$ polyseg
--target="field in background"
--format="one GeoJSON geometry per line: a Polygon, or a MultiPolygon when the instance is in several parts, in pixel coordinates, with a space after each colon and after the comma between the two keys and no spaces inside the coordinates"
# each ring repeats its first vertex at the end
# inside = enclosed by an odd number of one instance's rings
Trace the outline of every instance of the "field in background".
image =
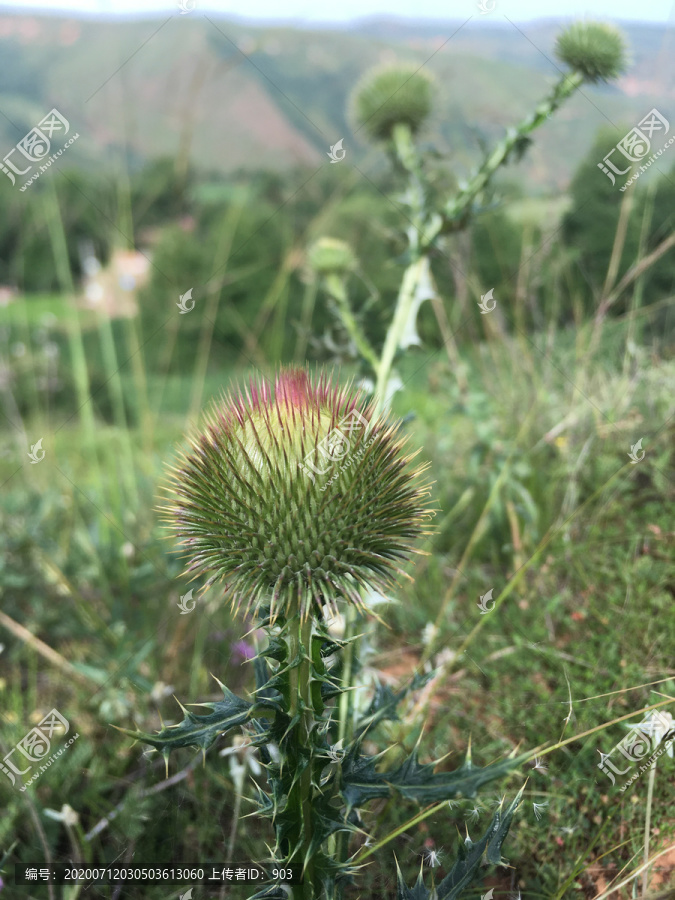
{"type": "MultiPolygon", "coordinates": [[[[436,82],[436,109],[428,139],[451,156],[458,178],[470,170],[482,143],[497,140],[507,126],[527,113],[540,97],[542,80],[554,81],[559,73],[552,50],[559,23],[553,20],[529,23],[524,34],[498,15],[430,24],[385,18],[365,20],[349,28],[307,29],[246,25],[210,14],[118,21],[3,13],[0,17],[0,51],[5,64],[0,79],[0,146],[7,150],[55,104],[82,136],[71,150],[77,165],[94,172],[105,159],[106,172],[120,172],[129,161],[134,168],[159,156],[169,156],[219,175],[263,168],[286,173],[298,165],[320,165],[329,146],[352,132],[345,113],[347,97],[361,74],[373,65],[397,59],[423,65],[436,82]],[[103,74],[119,70],[119,77],[107,79],[103,74]]],[[[586,98],[579,97],[540,130],[526,161],[515,168],[518,178],[526,178],[531,192],[561,191],[591,145],[599,122],[611,123],[619,137],[656,105],[667,112],[672,102],[672,40],[656,25],[627,22],[621,24],[631,48],[631,70],[616,85],[587,87],[584,94],[603,109],[603,117],[586,98]]],[[[381,154],[368,152],[362,133],[348,143],[348,152],[369,168],[381,167],[381,154]]]]}

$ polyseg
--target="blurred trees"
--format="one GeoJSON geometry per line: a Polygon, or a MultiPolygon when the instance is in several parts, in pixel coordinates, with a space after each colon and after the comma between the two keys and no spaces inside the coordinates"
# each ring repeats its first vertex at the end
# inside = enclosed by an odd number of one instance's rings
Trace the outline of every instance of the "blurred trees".
{"type": "MultiPolygon", "coordinates": [[[[152,161],[121,181],[94,172],[62,170],[48,183],[39,180],[23,193],[6,179],[0,180],[0,284],[15,286],[24,293],[59,291],[46,208],[50,191],[55,189],[67,242],[68,261],[76,284],[81,277],[81,247],[86,241],[104,265],[114,248],[134,243],[152,258],[151,281],[139,294],[142,333],[146,338],[177,314],[178,297],[192,287],[196,304],[193,314],[183,316],[170,353],[160,341],[150,341],[145,350],[150,368],[181,365],[194,356],[205,313],[213,316],[213,339],[245,354],[257,353],[270,361],[292,358],[299,344],[311,355],[329,357],[340,341],[324,297],[313,292],[312,277],[305,266],[306,247],[323,234],[349,242],[360,262],[349,281],[350,304],[375,345],[382,339],[386,308],[393,302],[405,260],[396,227],[397,211],[385,195],[391,190],[390,173],[368,179],[345,176],[327,167],[309,177],[306,168],[287,173],[240,171],[227,181],[190,171],[177,184],[174,160],[165,158],[152,161]]],[[[541,257],[544,266],[567,265],[564,279],[541,278],[532,288],[542,309],[553,309],[560,324],[570,322],[580,297],[585,316],[593,314],[602,291],[615,242],[622,203],[632,203],[615,281],[672,232],[675,219],[675,158],[669,175],[646,178],[622,193],[597,166],[617,136],[603,130],[576,172],[569,188],[570,206],[541,257]]],[[[530,247],[538,257],[552,223],[525,226],[510,214],[515,189],[506,184],[504,194],[470,226],[469,255],[461,264],[479,286],[500,286],[500,305],[507,327],[511,324],[517,274],[530,247]]],[[[668,252],[645,273],[640,288],[642,305],[654,304],[673,294],[675,287],[675,258],[668,252]]],[[[456,290],[450,266],[438,256],[433,271],[446,307],[452,311],[456,290]]],[[[427,309],[418,324],[426,343],[441,342],[433,314],[427,309]]],[[[612,316],[624,312],[633,295],[630,289],[612,306],[612,316]]],[[[657,327],[673,329],[663,311],[657,327]]],[[[541,327],[533,312],[527,327],[541,327]]],[[[448,169],[436,162],[438,179],[448,169]]]]}
{"type": "MultiPolygon", "coordinates": [[[[616,185],[597,167],[618,138],[614,130],[603,130],[576,172],[570,187],[571,207],[563,219],[562,234],[565,245],[572,250],[576,268],[576,287],[583,298],[586,311],[592,313],[603,288],[615,241],[622,203],[632,204],[626,227],[624,242],[615,279],[616,284],[637,260],[653,251],[673,230],[675,223],[675,151],[671,161],[666,154],[657,160],[660,170],[667,173],[660,175],[652,169],[624,192],[619,189],[639,168],[637,164],[624,176],[616,176],[616,185]]],[[[671,251],[659,259],[644,273],[642,285],[642,305],[649,305],[672,295],[675,291],[675,257],[671,251]]],[[[618,300],[612,311],[613,315],[625,313],[633,291],[628,290],[618,300]]],[[[666,320],[662,316],[659,321],[663,324],[666,320]]]]}

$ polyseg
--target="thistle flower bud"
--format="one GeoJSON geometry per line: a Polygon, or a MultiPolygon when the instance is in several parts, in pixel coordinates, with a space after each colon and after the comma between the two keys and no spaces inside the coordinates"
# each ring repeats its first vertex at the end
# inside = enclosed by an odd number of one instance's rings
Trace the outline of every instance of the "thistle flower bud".
{"type": "Polygon", "coordinates": [[[557,57],[573,69],[581,73],[588,82],[613,79],[624,70],[626,63],[626,47],[621,34],[613,27],[608,24],[576,22],[558,36],[555,48],[557,57]]]}
{"type": "Polygon", "coordinates": [[[417,132],[431,112],[432,104],[432,81],[426,73],[409,66],[398,65],[393,67],[377,68],[366,73],[356,87],[352,96],[352,116],[360,127],[363,127],[373,140],[385,140],[391,137],[394,126],[399,123],[407,124],[413,133],[417,132]]]}
{"type": "Polygon", "coordinates": [[[308,250],[307,259],[309,267],[320,275],[337,274],[344,274],[352,270],[356,265],[357,260],[349,244],[339,239],[327,237],[320,237],[308,250]]]}
{"type": "Polygon", "coordinates": [[[383,592],[390,587],[398,562],[408,557],[430,514],[426,502],[428,486],[419,482],[420,469],[413,469],[394,426],[375,416],[371,405],[366,406],[353,388],[340,389],[324,376],[311,378],[305,369],[281,369],[272,392],[268,383],[251,381],[247,391],[229,395],[214,405],[203,430],[191,438],[191,448],[172,471],[168,488],[173,502],[165,510],[170,528],[187,551],[189,573],[210,575],[206,586],[217,580],[224,582],[226,595],[234,605],[268,615],[271,621],[299,612],[304,620],[312,611],[318,618],[324,605],[337,615],[337,599],[344,599],[363,609],[359,590],[370,587],[383,592]]]}

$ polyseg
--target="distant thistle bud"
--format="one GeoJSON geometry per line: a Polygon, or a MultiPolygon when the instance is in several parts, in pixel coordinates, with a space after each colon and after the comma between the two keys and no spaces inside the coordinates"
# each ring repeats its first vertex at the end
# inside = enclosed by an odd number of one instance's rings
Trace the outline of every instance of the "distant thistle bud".
{"type": "Polygon", "coordinates": [[[558,37],[555,49],[556,54],[561,61],[582,74],[587,81],[594,82],[615,78],[624,70],[626,63],[626,47],[621,34],[612,26],[600,23],[589,23],[579,22],[573,24],[558,37]]]}
{"type": "Polygon", "coordinates": [[[366,73],[354,90],[351,103],[353,117],[359,126],[364,128],[373,140],[385,140],[391,137],[394,126],[399,123],[407,124],[412,132],[416,133],[430,114],[432,107],[432,82],[429,76],[421,71],[409,66],[398,65],[393,67],[377,68],[366,73]]]}
{"type": "Polygon", "coordinates": [[[308,250],[307,259],[309,267],[320,275],[337,274],[343,274],[352,270],[356,265],[357,260],[349,244],[339,239],[327,237],[320,237],[308,250]]]}
{"type": "Polygon", "coordinates": [[[381,592],[390,587],[399,561],[407,558],[428,517],[428,487],[417,480],[422,469],[412,469],[396,427],[374,416],[372,405],[365,406],[358,391],[339,388],[324,376],[311,378],[305,369],[281,369],[272,392],[268,383],[252,381],[247,391],[226,396],[213,407],[204,429],[190,440],[192,448],[172,471],[170,488],[173,504],[165,510],[171,528],[187,551],[189,572],[210,575],[208,584],[220,579],[233,606],[269,612],[271,620],[299,611],[304,619],[310,612],[320,617],[323,605],[337,612],[336,601],[341,598],[363,607],[358,589],[370,587],[381,592]]]}

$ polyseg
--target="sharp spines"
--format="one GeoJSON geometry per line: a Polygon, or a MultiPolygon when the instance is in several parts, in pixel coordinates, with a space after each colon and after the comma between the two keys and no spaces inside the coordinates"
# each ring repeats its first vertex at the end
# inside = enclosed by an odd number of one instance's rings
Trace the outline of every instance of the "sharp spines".
{"type": "MultiPolygon", "coordinates": [[[[396,428],[374,417],[374,406],[350,383],[343,387],[324,373],[291,368],[278,370],[273,387],[263,379],[222,395],[205,418],[205,430],[191,434],[187,450],[180,453],[161,489],[168,499],[160,509],[175,536],[182,542],[191,575],[206,574],[210,583],[220,580],[235,609],[248,611],[268,602],[273,623],[295,596],[300,599],[303,620],[314,613],[320,599],[334,607],[340,598],[365,610],[351,582],[378,587],[392,555],[403,561],[412,554],[411,540],[422,536],[425,511],[420,488],[413,487],[420,471],[412,468],[412,455],[404,456],[396,428]],[[349,458],[342,462],[322,455],[326,437],[354,410],[369,424],[368,429],[348,427],[349,458]],[[323,473],[327,461],[330,472],[312,477],[299,469],[312,460],[323,473]],[[271,542],[284,549],[285,558],[271,558],[262,551],[271,542]],[[338,469],[340,491],[320,490],[338,469]],[[324,544],[319,560],[313,558],[313,551],[324,544]]],[[[400,574],[393,565],[392,576],[400,574]]]]}

